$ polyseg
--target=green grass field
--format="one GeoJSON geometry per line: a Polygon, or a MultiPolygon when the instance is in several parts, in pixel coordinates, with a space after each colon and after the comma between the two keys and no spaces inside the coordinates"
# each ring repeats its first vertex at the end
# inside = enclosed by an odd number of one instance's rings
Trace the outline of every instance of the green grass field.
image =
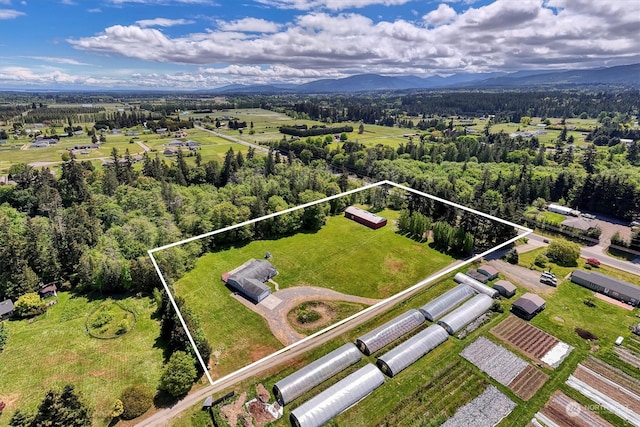
{"type": "Polygon", "coordinates": [[[137,313],[137,322],[132,330],[118,338],[106,340],[93,338],[85,331],[85,321],[91,310],[101,304],[103,300],[89,300],[84,297],[75,297],[66,292],[58,292],[58,303],[50,307],[46,313],[32,320],[14,320],[5,322],[9,329],[9,340],[4,350],[0,354],[0,400],[8,404],[0,421],[0,426],[6,426],[16,408],[33,413],[48,389],[61,387],[72,383],[94,410],[94,425],[107,425],[111,419],[109,415],[115,401],[128,385],[143,384],[155,391],[160,376],[163,360],[163,349],[158,346],[156,341],[159,335],[159,324],[152,316],[156,306],[150,298],[124,298],[119,303],[137,313]]]}
{"type": "MultiPolygon", "coordinates": [[[[450,263],[451,258],[396,233],[391,224],[378,230],[373,230],[340,216],[329,218],[326,225],[316,233],[301,233],[276,240],[253,241],[243,246],[228,248],[201,256],[193,270],[183,276],[175,285],[176,294],[184,298],[187,304],[200,317],[203,328],[214,350],[221,350],[220,362],[211,370],[214,376],[227,374],[282,347],[270,332],[264,319],[230,297],[231,292],[221,281],[220,276],[252,258],[261,259],[268,250],[272,255],[271,261],[280,272],[274,279],[282,289],[293,286],[307,284],[331,289],[348,294],[374,298],[386,298],[414,284],[450,263]]],[[[385,211],[381,214],[391,219],[399,214],[393,211],[385,211]]]]}

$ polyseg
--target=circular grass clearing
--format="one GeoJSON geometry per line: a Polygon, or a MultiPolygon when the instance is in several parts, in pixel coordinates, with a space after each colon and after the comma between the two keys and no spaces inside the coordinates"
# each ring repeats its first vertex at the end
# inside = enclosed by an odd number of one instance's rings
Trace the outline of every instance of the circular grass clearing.
{"type": "Polygon", "coordinates": [[[87,331],[92,337],[102,339],[110,339],[117,338],[125,334],[134,328],[136,323],[136,317],[134,313],[120,304],[119,302],[108,299],[99,304],[95,309],[88,314],[85,325],[87,331]]]}
{"type": "Polygon", "coordinates": [[[287,315],[287,322],[298,332],[305,335],[314,333],[336,322],[352,315],[364,309],[367,305],[355,303],[339,301],[307,301],[292,309],[287,315]]]}

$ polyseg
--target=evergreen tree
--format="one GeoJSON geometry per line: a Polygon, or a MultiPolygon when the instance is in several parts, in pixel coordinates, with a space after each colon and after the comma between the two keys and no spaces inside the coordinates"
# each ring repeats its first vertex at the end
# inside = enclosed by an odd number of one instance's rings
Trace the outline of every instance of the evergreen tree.
{"type": "Polygon", "coordinates": [[[31,425],[36,426],[65,427],[78,427],[91,426],[92,422],[92,411],[82,402],[80,397],[75,391],[73,385],[66,385],[61,393],[55,390],[50,390],[46,395],[44,399],[39,406],[35,417],[31,425]]]}

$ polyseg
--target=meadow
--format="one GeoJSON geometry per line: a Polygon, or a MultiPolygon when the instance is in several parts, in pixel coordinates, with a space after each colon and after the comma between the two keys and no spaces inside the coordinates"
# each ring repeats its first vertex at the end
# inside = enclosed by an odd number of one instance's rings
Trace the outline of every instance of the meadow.
{"type": "Polygon", "coordinates": [[[136,321],[131,330],[115,339],[99,339],[91,337],[86,330],[86,318],[105,300],[74,296],[67,292],[58,292],[57,303],[48,308],[46,313],[31,320],[11,320],[5,322],[9,332],[9,341],[0,355],[0,400],[8,405],[0,419],[0,426],[7,426],[11,415],[16,408],[33,413],[50,388],[62,389],[66,384],[73,384],[90,407],[94,408],[94,425],[108,425],[111,420],[110,414],[115,401],[126,387],[136,384],[143,384],[152,390],[156,389],[160,377],[163,361],[163,349],[157,342],[160,330],[158,321],[152,316],[156,308],[152,298],[136,298],[130,297],[119,299],[119,304],[136,313],[136,321]]]}
{"type": "MultiPolygon", "coordinates": [[[[229,373],[282,347],[270,332],[264,319],[231,297],[231,290],[224,285],[220,276],[252,258],[261,259],[268,250],[271,254],[271,261],[280,273],[274,278],[281,289],[302,285],[318,286],[353,295],[374,298],[386,298],[418,282],[451,263],[452,258],[396,233],[391,224],[376,231],[340,216],[328,218],[325,226],[315,233],[302,233],[274,240],[257,240],[244,245],[228,247],[200,257],[193,269],[176,282],[175,291],[199,317],[203,328],[213,349],[222,351],[218,365],[212,368],[212,375],[217,376],[229,373]]],[[[390,219],[397,217],[398,212],[387,210],[380,213],[390,219]]]]}

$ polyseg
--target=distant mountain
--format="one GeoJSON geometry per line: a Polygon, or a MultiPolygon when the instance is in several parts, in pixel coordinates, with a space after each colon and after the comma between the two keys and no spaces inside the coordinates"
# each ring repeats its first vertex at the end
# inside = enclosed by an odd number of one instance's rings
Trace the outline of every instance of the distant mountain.
{"type": "Polygon", "coordinates": [[[414,76],[384,76],[376,74],[363,74],[337,79],[323,79],[299,85],[274,84],[270,85],[230,85],[210,90],[213,93],[342,93],[391,90],[476,88],[480,89],[497,88],[521,88],[545,86],[606,85],[619,85],[640,86],[640,64],[582,70],[526,70],[510,73],[503,72],[483,73],[460,73],[444,77],[438,75],[425,78],[414,76]]]}

